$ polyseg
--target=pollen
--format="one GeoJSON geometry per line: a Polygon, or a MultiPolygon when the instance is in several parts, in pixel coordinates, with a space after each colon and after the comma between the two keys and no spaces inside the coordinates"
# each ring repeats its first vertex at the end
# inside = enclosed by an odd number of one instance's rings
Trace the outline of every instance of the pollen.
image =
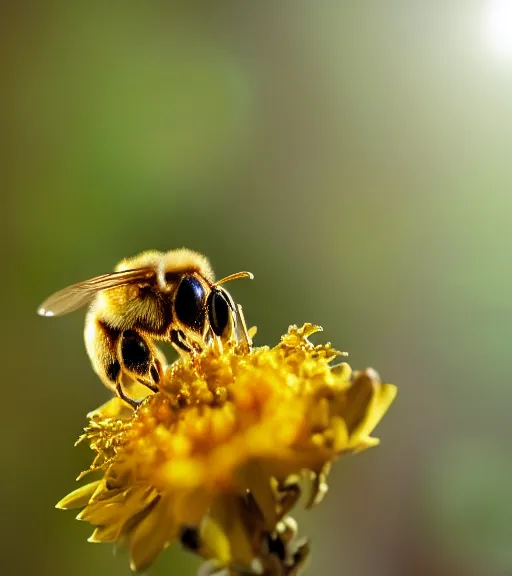
{"type": "Polygon", "coordinates": [[[344,455],[357,453],[380,442],[370,435],[395,398],[396,386],[382,382],[375,370],[353,371],[330,344],[313,345],[309,337],[321,329],[311,324],[292,326],[276,346],[253,348],[239,342],[210,347],[199,353],[186,355],[167,367],[159,391],[146,397],[136,411],[126,410],[116,398],[90,414],[90,421],[79,441],[88,443],[94,454],[92,466],[80,476],[99,470],[101,478],[72,492],[56,506],[66,509],[81,509],[78,518],[96,527],[89,541],[119,543],[128,549],[133,571],[145,570],[164,548],[177,541],[210,563],[211,573],[228,567],[233,574],[295,575],[301,570],[309,552],[309,543],[296,538],[297,526],[289,514],[302,497],[307,508],[319,503],[327,491],[327,478],[332,463],[344,455]]]}

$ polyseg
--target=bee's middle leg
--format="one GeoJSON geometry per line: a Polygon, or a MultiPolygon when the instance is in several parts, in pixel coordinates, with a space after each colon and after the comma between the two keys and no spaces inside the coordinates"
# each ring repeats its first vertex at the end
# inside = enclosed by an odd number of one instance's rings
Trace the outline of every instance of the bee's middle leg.
{"type": "Polygon", "coordinates": [[[106,386],[117,394],[120,398],[135,409],[140,403],[128,396],[122,386],[123,372],[118,350],[118,346],[121,333],[117,330],[110,327],[105,323],[97,319],[91,312],[87,317],[85,331],[85,341],[87,352],[89,356],[94,370],[106,386]]]}
{"type": "Polygon", "coordinates": [[[118,353],[124,371],[129,375],[147,387],[154,392],[158,391],[158,386],[163,374],[163,367],[164,359],[162,354],[156,347],[150,339],[133,330],[126,330],[121,335],[118,345],[118,353]]]}

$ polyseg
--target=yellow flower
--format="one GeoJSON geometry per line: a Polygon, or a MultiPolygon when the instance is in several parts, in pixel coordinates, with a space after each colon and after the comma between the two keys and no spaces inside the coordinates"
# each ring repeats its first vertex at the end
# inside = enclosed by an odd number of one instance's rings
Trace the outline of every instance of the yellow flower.
{"type": "Polygon", "coordinates": [[[276,347],[251,348],[235,342],[222,349],[215,345],[200,353],[183,357],[168,367],[160,391],[147,397],[135,412],[125,408],[117,398],[90,415],[90,422],[80,440],[87,440],[97,456],[89,471],[102,470],[103,477],[74,491],[57,504],[61,508],[83,508],[77,517],[96,527],[89,541],[121,543],[129,548],[132,570],[144,570],[167,545],[178,540],[210,562],[213,568],[229,567],[232,571],[254,569],[266,574],[297,574],[308,551],[307,543],[295,543],[296,525],[287,515],[298,500],[306,477],[312,481],[307,507],[319,502],[327,489],[326,477],[332,461],[344,454],[358,452],[379,443],[370,434],[397,395],[395,386],[382,383],[373,369],[353,373],[346,362],[332,366],[332,361],[342,354],[328,345],[313,345],[307,338],[320,329],[308,323],[301,328],[292,326],[276,347]]]}

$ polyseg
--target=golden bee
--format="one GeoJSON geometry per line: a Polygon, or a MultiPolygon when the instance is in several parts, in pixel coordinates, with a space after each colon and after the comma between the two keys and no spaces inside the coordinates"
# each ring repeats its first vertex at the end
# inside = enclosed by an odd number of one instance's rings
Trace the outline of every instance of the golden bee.
{"type": "Polygon", "coordinates": [[[41,304],[37,312],[44,317],[64,315],[90,303],[85,323],[84,334],[86,349],[94,369],[104,384],[134,408],[139,404],[124,391],[123,380],[137,380],[155,392],[162,377],[165,357],[155,345],[155,341],[169,342],[181,355],[200,349],[213,339],[224,342],[234,337],[239,329],[248,338],[240,306],[235,305],[231,296],[221,285],[236,278],[253,277],[250,272],[238,272],[216,282],[208,259],[201,254],[187,249],[177,249],[166,252],[146,251],[132,258],[122,260],[112,272],[75,284],[55,293],[41,304]]]}

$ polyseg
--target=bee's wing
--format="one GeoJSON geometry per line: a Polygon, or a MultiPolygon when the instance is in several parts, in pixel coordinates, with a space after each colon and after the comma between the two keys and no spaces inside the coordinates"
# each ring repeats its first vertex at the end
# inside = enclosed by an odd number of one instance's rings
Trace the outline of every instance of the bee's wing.
{"type": "Polygon", "coordinates": [[[53,294],[42,303],[38,309],[38,314],[44,316],[52,316],[63,315],[78,309],[89,303],[98,292],[119,286],[141,282],[148,282],[155,278],[155,270],[148,268],[135,269],[105,274],[67,287],[53,294]]]}

